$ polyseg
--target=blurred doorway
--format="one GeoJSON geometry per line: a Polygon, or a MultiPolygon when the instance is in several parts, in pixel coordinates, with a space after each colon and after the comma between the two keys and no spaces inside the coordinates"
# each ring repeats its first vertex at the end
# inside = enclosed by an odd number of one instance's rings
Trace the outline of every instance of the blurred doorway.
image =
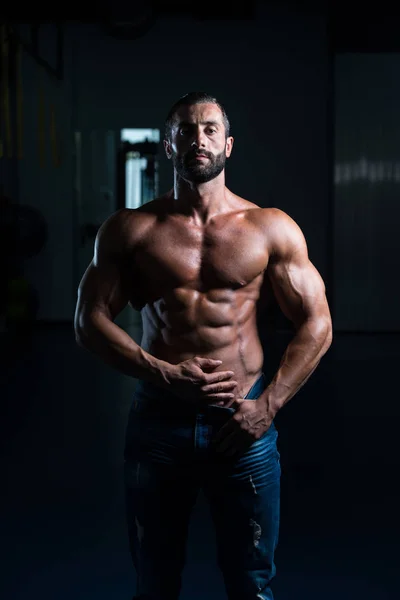
{"type": "Polygon", "coordinates": [[[117,208],[128,208],[135,209],[158,196],[159,191],[158,170],[158,157],[160,137],[160,131],[156,129],[123,129],[121,132],[120,145],[117,162],[118,175],[117,180],[117,208]]]}

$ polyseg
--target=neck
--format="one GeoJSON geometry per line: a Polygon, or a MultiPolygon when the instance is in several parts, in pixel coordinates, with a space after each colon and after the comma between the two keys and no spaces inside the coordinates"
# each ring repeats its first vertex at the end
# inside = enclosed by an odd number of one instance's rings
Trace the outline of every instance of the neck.
{"type": "Polygon", "coordinates": [[[180,177],[175,170],[174,175],[174,195],[175,205],[178,210],[186,215],[191,216],[196,223],[205,223],[217,214],[223,212],[228,202],[228,191],[225,185],[225,172],[223,171],[214,179],[208,182],[199,184],[188,182],[180,177]]]}

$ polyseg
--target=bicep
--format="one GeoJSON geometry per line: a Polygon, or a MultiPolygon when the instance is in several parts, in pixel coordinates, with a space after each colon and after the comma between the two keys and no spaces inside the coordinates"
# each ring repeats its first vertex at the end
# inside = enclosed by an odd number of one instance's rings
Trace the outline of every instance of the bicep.
{"type": "Polygon", "coordinates": [[[306,320],[324,316],[328,316],[329,312],[327,305],[324,282],[317,270],[308,258],[305,260],[296,260],[296,258],[288,261],[283,260],[273,263],[268,269],[268,274],[275,297],[284,315],[289,319],[297,326],[306,320]]]}
{"type": "Polygon", "coordinates": [[[306,320],[317,318],[330,318],[329,310],[326,297],[325,285],[321,276],[318,271],[309,259],[306,241],[300,229],[295,222],[286,216],[279,230],[279,236],[275,241],[274,250],[267,272],[275,297],[284,315],[298,327],[306,320]]]}

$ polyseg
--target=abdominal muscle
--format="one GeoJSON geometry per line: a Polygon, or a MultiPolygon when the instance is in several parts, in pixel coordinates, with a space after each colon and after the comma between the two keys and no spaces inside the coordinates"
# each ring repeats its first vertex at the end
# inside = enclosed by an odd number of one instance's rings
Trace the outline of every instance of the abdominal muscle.
{"type": "Polygon", "coordinates": [[[255,302],[250,299],[239,299],[235,293],[230,301],[216,304],[202,301],[201,297],[197,297],[196,307],[190,302],[183,306],[163,300],[151,305],[147,305],[142,311],[143,329],[142,348],[157,358],[172,364],[177,364],[197,356],[221,360],[222,364],[212,372],[231,370],[235,373],[233,379],[237,382],[236,399],[244,397],[262,372],[263,360],[263,352],[257,331],[255,302]]]}

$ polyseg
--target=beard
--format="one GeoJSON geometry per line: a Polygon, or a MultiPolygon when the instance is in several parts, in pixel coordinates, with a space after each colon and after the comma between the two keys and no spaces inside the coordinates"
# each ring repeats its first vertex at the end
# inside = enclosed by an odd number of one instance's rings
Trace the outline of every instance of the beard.
{"type": "Polygon", "coordinates": [[[224,169],[226,161],[226,156],[224,151],[217,155],[213,155],[207,152],[197,151],[191,151],[179,157],[175,152],[172,157],[172,161],[177,174],[183,179],[192,183],[205,183],[217,177],[224,169]],[[199,161],[195,159],[198,154],[203,154],[208,158],[204,161],[199,161]]]}

